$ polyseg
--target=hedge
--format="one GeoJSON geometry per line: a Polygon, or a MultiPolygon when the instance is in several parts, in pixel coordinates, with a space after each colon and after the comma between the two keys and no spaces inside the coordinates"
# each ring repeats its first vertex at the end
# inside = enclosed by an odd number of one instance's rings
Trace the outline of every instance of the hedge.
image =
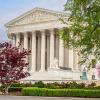
{"type": "Polygon", "coordinates": [[[10,92],[18,92],[19,91],[20,93],[23,87],[11,87],[7,90],[10,92]]]}
{"type": "Polygon", "coordinates": [[[96,97],[100,97],[100,89],[96,89],[90,90],[92,89],[88,90],[90,89],[52,89],[42,88],[38,88],[26,87],[28,88],[23,88],[22,91],[22,95],[25,96],[48,96],[52,97],[50,96],[55,97],[92,97],[90,98],[96,97]]]}
{"type": "MultiPolygon", "coordinates": [[[[43,88],[56,89],[61,89],[68,88],[72,89],[70,88],[77,89],[84,89],[82,88],[91,89],[96,89],[94,88],[99,89],[100,89],[100,86],[96,86],[96,83],[93,82],[87,85],[84,83],[77,83],[73,81],[72,82],[68,82],[56,83],[58,82],[50,83],[45,83],[41,81],[37,81],[39,82],[35,82],[33,85],[31,82],[27,83],[15,83],[11,84],[10,88],[11,87],[34,87],[43,88]]],[[[1,88],[5,87],[3,84],[0,88],[1,88]]]]}

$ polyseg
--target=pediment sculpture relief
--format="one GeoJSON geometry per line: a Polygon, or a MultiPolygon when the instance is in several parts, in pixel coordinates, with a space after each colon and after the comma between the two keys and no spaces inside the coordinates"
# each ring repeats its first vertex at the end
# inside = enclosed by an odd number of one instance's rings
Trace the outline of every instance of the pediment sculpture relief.
{"type": "Polygon", "coordinates": [[[57,20],[58,18],[59,17],[55,16],[52,14],[47,13],[47,12],[36,11],[26,16],[11,24],[13,26],[14,25],[18,25],[29,24],[40,23],[48,21],[57,20]]]}

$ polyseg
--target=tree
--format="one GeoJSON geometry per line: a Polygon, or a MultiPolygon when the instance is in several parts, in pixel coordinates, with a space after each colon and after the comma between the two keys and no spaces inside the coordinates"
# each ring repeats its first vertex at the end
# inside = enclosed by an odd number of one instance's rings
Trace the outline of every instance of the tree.
{"type": "Polygon", "coordinates": [[[8,93],[8,89],[12,83],[17,82],[17,81],[30,75],[28,72],[28,70],[25,70],[28,68],[28,64],[25,59],[26,57],[26,56],[30,55],[30,51],[23,49],[22,51],[18,48],[20,47],[13,47],[11,43],[10,43],[4,42],[6,43],[0,43],[0,82],[1,84],[6,86],[5,91],[7,93],[8,93]]]}
{"type": "Polygon", "coordinates": [[[63,39],[65,42],[65,46],[69,48],[73,48],[78,50],[80,57],[81,55],[80,64],[87,64],[88,67],[95,67],[96,64],[99,60],[100,62],[100,0],[67,0],[67,3],[65,5],[65,11],[69,10],[70,12],[70,16],[68,20],[65,20],[62,17],[62,21],[66,24],[67,21],[69,21],[70,24],[68,28],[67,25],[64,29],[60,30],[60,34],[63,39]]]}

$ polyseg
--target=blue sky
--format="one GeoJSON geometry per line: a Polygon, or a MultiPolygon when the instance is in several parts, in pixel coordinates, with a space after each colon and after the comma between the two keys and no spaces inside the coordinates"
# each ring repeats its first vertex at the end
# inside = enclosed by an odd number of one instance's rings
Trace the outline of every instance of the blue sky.
{"type": "Polygon", "coordinates": [[[35,7],[40,7],[49,9],[54,10],[62,11],[64,8],[64,4],[65,4],[67,0],[0,0],[0,42],[8,41],[7,40],[7,36],[6,27],[5,29],[4,24],[11,20],[27,11],[28,11],[34,8],[35,7]]]}

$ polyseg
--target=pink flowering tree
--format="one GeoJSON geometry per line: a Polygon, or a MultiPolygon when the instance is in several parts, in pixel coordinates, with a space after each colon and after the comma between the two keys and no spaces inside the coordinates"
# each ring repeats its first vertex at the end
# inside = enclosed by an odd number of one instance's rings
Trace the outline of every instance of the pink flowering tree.
{"type": "Polygon", "coordinates": [[[30,73],[29,75],[27,68],[28,70],[28,62],[26,62],[25,58],[29,55],[30,55],[31,52],[27,50],[23,49],[24,50],[20,50],[20,46],[18,47],[13,47],[11,43],[6,42],[4,43],[0,43],[0,82],[1,84],[6,86],[5,89],[5,93],[8,93],[8,90],[11,84],[20,80],[21,79],[26,77],[30,75],[30,73]]]}

